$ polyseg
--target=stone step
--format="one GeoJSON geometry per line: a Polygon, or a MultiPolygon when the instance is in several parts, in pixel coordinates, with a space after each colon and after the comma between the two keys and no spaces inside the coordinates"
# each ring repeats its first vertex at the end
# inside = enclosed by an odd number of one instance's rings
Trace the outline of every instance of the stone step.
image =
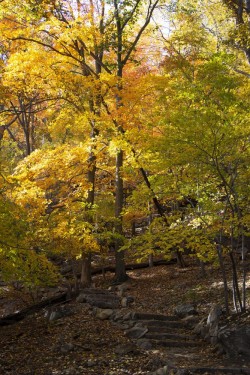
{"type": "Polygon", "coordinates": [[[155,327],[159,328],[159,330],[166,328],[186,328],[186,326],[183,322],[179,321],[168,321],[148,320],[144,320],[143,319],[142,324],[150,329],[151,328],[155,328],[155,327]]]}
{"type": "Polygon", "coordinates": [[[168,316],[160,314],[144,313],[138,312],[134,312],[132,318],[134,320],[143,320],[150,321],[148,320],[165,321],[176,321],[177,317],[175,316],[168,316]]]}
{"type": "Polygon", "coordinates": [[[216,375],[220,374],[231,375],[235,374],[250,375],[250,368],[243,368],[245,367],[239,368],[219,367],[196,367],[192,368],[185,368],[185,374],[216,374],[216,375]]]}
{"type": "Polygon", "coordinates": [[[80,291],[80,294],[93,295],[93,294],[95,295],[99,294],[100,295],[111,295],[113,294],[109,291],[104,289],[90,288],[85,288],[80,291]]]}
{"type": "Polygon", "coordinates": [[[183,341],[193,341],[197,339],[198,338],[194,335],[177,334],[167,333],[149,332],[145,334],[144,337],[148,339],[153,339],[160,340],[171,339],[183,341]]]}
{"type": "Polygon", "coordinates": [[[86,302],[93,306],[103,309],[116,309],[120,307],[120,302],[117,300],[111,300],[109,301],[105,300],[91,299],[87,299],[86,302]]]}
{"type": "Polygon", "coordinates": [[[88,295],[82,294],[86,299],[87,301],[96,300],[114,301],[120,301],[120,298],[117,296],[110,295],[96,294],[98,295],[91,294],[93,295],[88,295]]]}
{"type": "Polygon", "coordinates": [[[159,346],[172,348],[173,347],[179,347],[177,348],[184,347],[184,348],[191,347],[197,347],[201,345],[199,341],[189,341],[171,340],[159,340],[155,339],[149,341],[154,345],[152,346],[159,346]]]}
{"type": "Polygon", "coordinates": [[[104,309],[116,309],[120,307],[120,303],[121,299],[117,295],[112,293],[107,290],[91,288],[87,288],[83,290],[82,290],[78,297],[77,296],[77,301],[81,303],[89,303],[90,305],[104,309]]]}
{"type": "Polygon", "coordinates": [[[188,332],[186,327],[181,327],[177,325],[178,326],[159,327],[161,326],[151,326],[147,327],[149,332],[152,333],[156,333],[169,334],[174,333],[186,335],[186,334],[188,335],[190,334],[190,330],[188,330],[188,332]]]}
{"type": "Polygon", "coordinates": [[[250,368],[243,367],[239,368],[223,367],[191,367],[193,368],[187,367],[182,368],[184,367],[175,368],[175,367],[167,365],[153,372],[151,372],[147,375],[166,375],[172,373],[186,375],[204,374],[208,375],[212,374],[219,375],[233,375],[235,374],[250,375],[250,368]]]}

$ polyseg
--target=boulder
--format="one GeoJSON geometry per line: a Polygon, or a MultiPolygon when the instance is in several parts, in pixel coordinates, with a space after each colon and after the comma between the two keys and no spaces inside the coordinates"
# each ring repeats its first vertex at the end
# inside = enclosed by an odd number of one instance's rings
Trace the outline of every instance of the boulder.
{"type": "Polygon", "coordinates": [[[95,306],[104,309],[114,309],[119,307],[120,305],[120,299],[118,296],[107,291],[101,290],[96,289],[96,293],[94,293],[94,289],[87,289],[89,290],[85,290],[78,296],[77,301],[80,302],[86,302],[93,306],[95,306]]]}
{"type": "Polygon", "coordinates": [[[85,295],[81,293],[76,299],[76,302],[81,303],[86,303],[86,295],[85,295]]]}
{"type": "Polygon", "coordinates": [[[124,344],[120,345],[115,348],[115,353],[119,355],[125,355],[129,353],[135,352],[136,350],[135,346],[134,345],[129,343],[130,344],[124,344]]]}
{"type": "Polygon", "coordinates": [[[60,350],[63,354],[66,354],[72,351],[74,351],[75,347],[72,343],[65,343],[61,345],[60,350]]]}
{"type": "Polygon", "coordinates": [[[127,307],[128,305],[128,301],[127,297],[123,297],[121,300],[121,306],[123,307],[127,307]]]}
{"type": "Polygon", "coordinates": [[[148,331],[148,329],[144,327],[136,326],[126,331],[126,336],[127,336],[132,339],[139,339],[145,335],[148,331]]]}
{"type": "Polygon", "coordinates": [[[187,326],[191,328],[195,328],[196,326],[199,322],[199,317],[196,315],[189,315],[185,317],[181,320],[186,324],[187,324],[187,326]]]}
{"type": "Polygon", "coordinates": [[[208,316],[207,321],[208,338],[212,344],[216,344],[218,340],[219,321],[222,314],[222,309],[220,305],[214,304],[216,305],[213,305],[208,316]]]}
{"type": "Polygon", "coordinates": [[[177,306],[176,305],[175,311],[174,309],[176,315],[181,318],[183,318],[189,315],[194,315],[198,314],[194,306],[195,305],[189,304],[182,304],[177,306]]]}
{"type": "Polygon", "coordinates": [[[152,343],[151,341],[150,343],[150,340],[142,338],[140,340],[139,338],[136,342],[136,344],[140,349],[147,350],[151,350],[153,346],[152,343]]]}
{"type": "Polygon", "coordinates": [[[162,367],[158,369],[152,373],[150,374],[155,375],[166,375],[173,374],[175,373],[175,369],[171,366],[165,365],[167,366],[162,367]]]}
{"type": "Polygon", "coordinates": [[[128,312],[127,314],[123,315],[122,319],[124,320],[122,321],[127,321],[133,319],[133,314],[134,316],[133,312],[128,312]]]}
{"type": "Polygon", "coordinates": [[[111,309],[96,309],[96,315],[95,313],[96,318],[100,319],[101,320],[106,320],[110,318],[114,313],[115,312],[111,309]]]}
{"type": "MultiPolygon", "coordinates": [[[[124,317],[124,316],[123,312],[118,310],[114,315],[113,317],[113,321],[121,321],[125,320],[124,317]]],[[[129,316],[127,320],[131,319],[130,318],[129,316]]]]}
{"type": "Polygon", "coordinates": [[[126,296],[128,297],[123,297],[121,300],[121,305],[122,307],[126,307],[130,304],[134,302],[134,297],[130,296],[126,296]]]}
{"type": "Polygon", "coordinates": [[[88,359],[87,363],[87,367],[93,367],[97,365],[97,362],[93,359],[88,359]]]}
{"type": "Polygon", "coordinates": [[[219,342],[222,346],[226,353],[231,357],[236,357],[240,355],[246,357],[250,361],[250,326],[248,323],[247,325],[230,327],[224,327],[219,329],[218,336],[219,342]]]}
{"type": "Polygon", "coordinates": [[[54,321],[65,317],[70,316],[74,314],[74,311],[70,308],[67,306],[60,306],[53,309],[49,310],[46,311],[45,315],[49,320],[50,321],[54,321]]]}
{"type": "Polygon", "coordinates": [[[201,335],[204,339],[207,336],[208,332],[208,327],[206,321],[207,323],[207,318],[203,318],[194,328],[194,333],[198,335],[201,335]]]}
{"type": "Polygon", "coordinates": [[[129,295],[128,297],[127,295],[127,300],[128,304],[135,302],[134,301],[134,297],[129,295]]]}
{"type": "Polygon", "coordinates": [[[117,293],[120,297],[124,296],[124,294],[129,288],[130,290],[130,286],[128,282],[125,282],[117,286],[117,293]]]}

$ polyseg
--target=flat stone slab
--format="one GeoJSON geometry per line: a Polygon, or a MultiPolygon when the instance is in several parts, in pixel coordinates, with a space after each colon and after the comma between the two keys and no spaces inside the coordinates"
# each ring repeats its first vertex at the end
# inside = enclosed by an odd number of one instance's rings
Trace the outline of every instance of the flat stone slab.
{"type": "Polygon", "coordinates": [[[148,329],[144,327],[134,327],[126,331],[126,336],[132,339],[139,339],[143,337],[148,331],[148,329]]]}
{"type": "Polygon", "coordinates": [[[184,328],[186,327],[184,323],[180,321],[162,321],[154,320],[151,320],[147,321],[143,321],[143,325],[144,325],[150,328],[151,327],[158,327],[162,329],[163,328],[168,328],[166,327],[173,328],[184,328]]]}
{"type": "Polygon", "coordinates": [[[87,301],[90,305],[101,308],[102,309],[115,309],[119,307],[119,301],[113,301],[97,300],[89,300],[91,301],[87,301]]]}
{"type": "Polygon", "coordinates": [[[175,334],[167,333],[149,332],[145,334],[145,338],[149,339],[164,340],[164,339],[179,340],[186,341],[193,340],[193,341],[197,339],[198,338],[194,335],[175,334]]]}
{"type": "Polygon", "coordinates": [[[151,340],[151,341],[154,346],[171,347],[186,347],[184,348],[191,347],[195,347],[200,346],[200,342],[198,341],[184,341],[162,340],[151,340]]]}
{"type": "Polygon", "coordinates": [[[135,320],[143,320],[150,321],[148,320],[166,321],[176,321],[176,316],[169,316],[158,314],[145,313],[135,312],[134,314],[133,312],[133,317],[131,317],[135,320]]]}
{"type": "Polygon", "coordinates": [[[245,367],[239,368],[219,367],[200,367],[194,368],[196,367],[192,368],[188,368],[182,369],[186,372],[183,374],[217,374],[215,375],[220,374],[222,373],[227,375],[238,374],[246,375],[250,375],[250,368],[243,368],[245,367]]]}
{"type": "Polygon", "coordinates": [[[149,326],[148,329],[150,333],[156,333],[169,334],[174,333],[178,334],[179,333],[185,335],[186,333],[186,327],[176,327],[170,326],[166,327],[154,326],[149,326]]]}
{"type": "Polygon", "coordinates": [[[102,295],[84,295],[84,298],[85,296],[87,302],[90,303],[92,301],[110,301],[108,302],[113,301],[120,302],[120,298],[116,296],[102,295]]]}
{"type": "Polygon", "coordinates": [[[80,291],[80,294],[84,294],[88,295],[95,294],[93,295],[100,294],[107,294],[105,295],[109,294],[110,296],[111,292],[109,291],[104,289],[92,288],[85,288],[80,291]]]}
{"type": "Polygon", "coordinates": [[[120,307],[120,301],[121,301],[120,297],[113,293],[107,290],[91,288],[87,288],[83,290],[82,290],[78,297],[77,298],[77,302],[84,303],[89,303],[90,305],[104,309],[115,309],[120,307]]]}

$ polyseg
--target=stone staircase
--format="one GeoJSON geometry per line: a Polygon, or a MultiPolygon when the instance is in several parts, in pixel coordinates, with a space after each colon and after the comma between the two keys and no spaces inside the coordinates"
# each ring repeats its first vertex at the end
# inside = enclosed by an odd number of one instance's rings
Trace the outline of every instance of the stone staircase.
{"type": "Polygon", "coordinates": [[[126,335],[131,338],[133,338],[133,329],[137,327],[146,329],[147,331],[139,338],[147,340],[151,347],[158,347],[158,346],[171,348],[175,347],[182,347],[187,348],[200,346],[203,341],[198,339],[197,338],[183,321],[179,320],[176,316],[168,316],[156,314],[145,313],[141,313],[137,312],[131,314],[131,321],[134,327],[126,331],[126,335]]]}
{"type": "Polygon", "coordinates": [[[204,355],[208,346],[208,343],[193,333],[193,330],[189,324],[175,316],[168,316],[156,314],[135,312],[131,313],[129,322],[134,326],[125,331],[127,336],[135,340],[134,334],[137,328],[141,328],[142,333],[137,340],[137,345],[143,349],[159,349],[165,352],[165,356],[167,365],[150,374],[151,375],[171,375],[212,374],[219,375],[226,374],[224,375],[239,374],[250,375],[250,367],[238,367],[237,363],[230,367],[230,362],[222,364],[222,359],[217,367],[210,364],[213,363],[216,356],[213,352],[210,352],[210,357],[202,358],[209,354],[204,355]]]}
{"type": "Polygon", "coordinates": [[[99,311],[98,319],[110,319],[111,323],[117,326],[118,329],[123,329],[126,336],[138,347],[143,350],[148,350],[159,351],[159,355],[164,356],[164,361],[167,365],[147,375],[181,375],[204,374],[226,375],[237,374],[250,375],[250,365],[239,360],[232,361],[218,357],[207,342],[195,334],[194,334],[192,325],[188,322],[175,316],[170,316],[158,314],[139,312],[135,312],[128,309],[123,309],[121,305],[122,298],[120,298],[114,293],[106,290],[94,289],[85,289],[78,298],[78,302],[87,302],[99,311]]]}
{"type": "Polygon", "coordinates": [[[114,293],[104,289],[90,288],[85,288],[79,295],[76,300],[78,302],[83,303],[87,303],[93,306],[104,309],[116,309],[121,307],[121,298],[114,293]]]}

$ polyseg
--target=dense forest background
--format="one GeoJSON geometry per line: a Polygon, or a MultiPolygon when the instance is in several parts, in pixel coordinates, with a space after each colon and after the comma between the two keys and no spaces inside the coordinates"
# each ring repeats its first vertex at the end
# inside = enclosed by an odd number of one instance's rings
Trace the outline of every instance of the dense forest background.
{"type": "Polygon", "coordinates": [[[73,264],[81,262],[81,276],[79,283],[83,286],[91,284],[91,260],[94,256],[103,262],[111,253],[115,255],[117,282],[126,280],[126,264],[127,260],[139,261],[154,257],[170,259],[175,254],[183,266],[183,253],[198,259],[202,268],[207,262],[216,264],[221,268],[225,294],[225,305],[228,310],[228,282],[233,282],[233,300],[236,311],[245,311],[248,297],[246,292],[247,268],[246,256],[249,245],[250,207],[249,196],[250,180],[249,157],[250,123],[249,119],[250,37],[250,0],[168,0],[71,0],[1,0],[0,5],[0,119],[0,247],[1,279],[10,282],[20,282],[30,288],[56,283],[61,278],[53,260],[59,257],[73,264]],[[230,280],[225,270],[225,262],[230,265],[230,280]]]}

